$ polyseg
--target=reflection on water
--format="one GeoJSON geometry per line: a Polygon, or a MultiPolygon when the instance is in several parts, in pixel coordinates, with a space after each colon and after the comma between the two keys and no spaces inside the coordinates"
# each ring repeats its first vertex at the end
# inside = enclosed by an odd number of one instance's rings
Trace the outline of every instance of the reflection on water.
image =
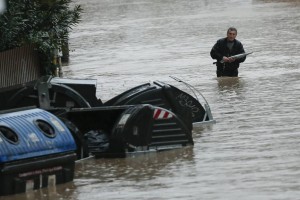
{"type": "Polygon", "coordinates": [[[124,159],[90,159],[85,162],[78,163],[76,171],[77,171],[77,181],[80,181],[80,177],[84,176],[86,180],[87,179],[93,180],[97,173],[100,182],[111,182],[117,179],[125,179],[129,181],[151,180],[161,176],[168,175],[165,173],[172,173],[167,169],[172,166],[177,165],[180,163],[191,164],[193,163],[193,147],[188,147],[186,148],[180,149],[172,151],[163,151],[159,153],[149,153],[133,154],[124,159]],[[99,174],[100,170],[102,172],[99,174]]]}
{"type": "Polygon", "coordinates": [[[240,81],[240,77],[219,77],[218,79],[217,77],[218,85],[219,88],[221,92],[223,90],[228,90],[237,89],[242,87],[242,81],[240,81]]]}
{"type": "Polygon", "coordinates": [[[68,183],[62,184],[54,186],[49,186],[48,188],[44,188],[37,190],[30,190],[23,194],[12,195],[0,197],[0,200],[19,200],[17,199],[24,200],[38,200],[57,199],[73,199],[68,197],[74,196],[73,195],[73,193],[76,188],[74,182],[70,182],[68,183]]]}
{"type": "MultiPolygon", "coordinates": [[[[85,197],[95,199],[100,196],[105,199],[112,198],[110,191],[114,191],[120,200],[124,194],[124,198],[129,195],[133,198],[138,197],[141,191],[152,189],[162,190],[165,188],[169,188],[169,183],[160,180],[168,179],[176,174],[180,175],[187,178],[195,175],[195,171],[193,170],[195,163],[194,159],[193,148],[187,146],[187,148],[157,153],[142,154],[129,156],[128,158],[122,159],[91,159],[86,162],[83,162],[77,165],[77,177],[74,183],[80,188],[77,192],[78,198],[85,197]],[[189,166],[190,170],[185,172],[182,168],[184,166],[189,166]],[[94,190],[97,190],[97,193],[93,193],[94,190]]],[[[151,195],[159,197],[157,192],[151,195]]]]}

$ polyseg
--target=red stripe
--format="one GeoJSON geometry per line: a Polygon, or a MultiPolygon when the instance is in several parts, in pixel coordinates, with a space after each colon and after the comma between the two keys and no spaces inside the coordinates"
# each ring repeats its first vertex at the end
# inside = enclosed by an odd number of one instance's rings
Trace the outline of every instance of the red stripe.
{"type": "Polygon", "coordinates": [[[161,110],[160,109],[156,109],[154,113],[154,119],[157,119],[159,116],[161,112],[161,110]]]}
{"type": "Polygon", "coordinates": [[[169,113],[167,112],[165,112],[163,118],[165,118],[163,119],[168,118],[169,113]]]}

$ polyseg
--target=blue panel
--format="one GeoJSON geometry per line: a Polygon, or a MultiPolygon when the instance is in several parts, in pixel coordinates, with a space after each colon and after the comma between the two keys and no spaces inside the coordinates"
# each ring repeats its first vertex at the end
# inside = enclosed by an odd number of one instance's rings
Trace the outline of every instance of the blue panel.
{"type": "Polygon", "coordinates": [[[0,133],[0,163],[42,156],[54,154],[67,152],[76,150],[76,145],[73,137],[69,130],[62,121],[52,114],[46,111],[37,108],[28,110],[10,113],[0,114],[0,128],[8,128],[14,132],[15,132],[18,138],[17,141],[13,142],[9,141],[5,136],[4,132],[0,133]],[[37,124],[37,120],[42,121],[50,125],[54,131],[52,136],[45,135],[41,128],[37,124]]]}

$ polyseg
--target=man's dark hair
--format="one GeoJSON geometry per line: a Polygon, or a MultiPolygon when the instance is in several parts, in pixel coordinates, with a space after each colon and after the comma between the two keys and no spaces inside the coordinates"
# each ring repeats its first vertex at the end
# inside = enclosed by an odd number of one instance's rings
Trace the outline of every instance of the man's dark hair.
{"type": "Polygon", "coordinates": [[[231,28],[228,28],[227,33],[229,33],[231,31],[235,31],[237,34],[237,29],[233,27],[229,27],[231,28]]]}

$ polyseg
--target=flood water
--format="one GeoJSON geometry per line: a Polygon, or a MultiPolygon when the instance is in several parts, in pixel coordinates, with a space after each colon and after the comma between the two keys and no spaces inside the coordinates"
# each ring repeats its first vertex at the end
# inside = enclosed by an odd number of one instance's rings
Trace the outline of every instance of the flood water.
{"type": "Polygon", "coordinates": [[[105,101],[130,88],[151,81],[160,80],[188,91],[169,76],[175,76],[196,87],[205,97],[211,108],[213,116],[217,123],[194,129],[193,134],[195,145],[191,147],[172,151],[142,155],[121,159],[91,159],[76,164],[75,178],[73,182],[50,188],[7,197],[1,199],[74,199],[78,200],[105,199],[180,199],[191,200],[202,199],[209,200],[288,199],[294,200],[300,198],[300,31],[300,1],[275,0],[76,0],[84,9],[81,23],[72,30],[70,38],[70,64],[63,68],[65,77],[97,79],[97,97],[105,101]],[[215,67],[209,53],[216,40],[225,36],[228,26],[235,26],[238,30],[237,38],[242,42],[246,51],[254,51],[239,68],[239,78],[216,78],[215,67]]]}

